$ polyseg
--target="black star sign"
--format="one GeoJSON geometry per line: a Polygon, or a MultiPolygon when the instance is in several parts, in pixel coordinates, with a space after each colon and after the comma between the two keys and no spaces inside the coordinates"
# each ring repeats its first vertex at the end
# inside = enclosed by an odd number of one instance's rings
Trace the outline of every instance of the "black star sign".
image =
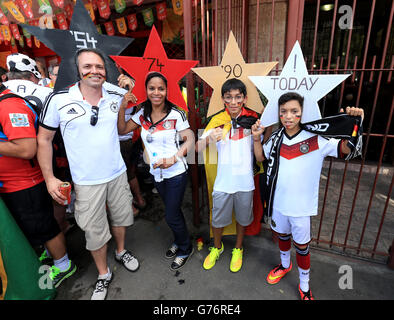
{"type": "Polygon", "coordinates": [[[79,80],[75,60],[75,54],[78,49],[83,48],[96,48],[105,54],[107,73],[107,81],[116,84],[119,72],[116,66],[112,60],[108,58],[108,55],[118,55],[135,39],[124,37],[102,35],[99,33],[83,3],[82,0],[77,0],[73,13],[70,25],[69,30],[51,29],[42,29],[38,27],[22,24],[20,25],[35,36],[49,48],[61,57],[61,63],[59,69],[59,74],[54,89],[57,91],[73,84],[79,80]]]}

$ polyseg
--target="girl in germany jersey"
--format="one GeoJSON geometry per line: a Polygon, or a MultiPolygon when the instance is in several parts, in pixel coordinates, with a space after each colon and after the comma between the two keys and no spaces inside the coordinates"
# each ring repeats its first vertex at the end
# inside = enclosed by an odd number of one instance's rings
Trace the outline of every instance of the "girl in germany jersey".
{"type": "Polygon", "coordinates": [[[118,134],[123,135],[141,126],[141,137],[150,160],[150,172],[154,178],[155,186],[164,202],[165,206],[165,218],[174,235],[174,241],[165,254],[167,259],[175,258],[169,269],[174,271],[182,268],[194,251],[186,225],[181,206],[187,182],[187,163],[184,156],[190,148],[194,147],[194,135],[189,126],[185,113],[179,109],[167,99],[167,80],[160,72],[151,72],[146,77],[145,84],[147,100],[141,103],[141,108],[129,121],[125,122],[125,108],[121,106],[118,116],[118,134]],[[184,141],[182,147],[179,143],[179,137],[184,141]]]}

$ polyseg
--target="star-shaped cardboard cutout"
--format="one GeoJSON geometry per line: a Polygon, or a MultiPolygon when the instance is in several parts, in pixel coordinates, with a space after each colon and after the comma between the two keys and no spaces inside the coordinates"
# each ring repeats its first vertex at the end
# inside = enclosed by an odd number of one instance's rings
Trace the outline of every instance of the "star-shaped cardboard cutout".
{"type": "Polygon", "coordinates": [[[159,72],[165,76],[167,80],[167,99],[184,110],[187,110],[187,106],[177,82],[188,73],[192,67],[196,65],[199,61],[191,60],[168,59],[162,43],[155,27],[153,26],[145,49],[143,57],[110,56],[116,63],[135,79],[135,86],[133,89],[133,93],[137,99],[137,104],[146,100],[146,95],[145,80],[148,73],[154,71],[159,72]]]}
{"type": "Polygon", "coordinates": [[[265,96],[269,100],[261,118],[261,124],[265,127],[275,124],[279,121],[278,100],[280,96],[287,92],[295,92],[304,97],[303,111],[301,121],[303,123],[316,120],[321,118],[318,101],[339,84],[351,75],[350,74],[342,75],[323,75],[319,74],[313,75],[309,75],[307,69],[301,48],[297,40],[284,66],[280,76],[249,76],[249,78],[265,96]]]}
{"type": "Polygon", "coordinates": [[[247,107],[259,113],[261,113],[264,107],[262,103],[257,90],[253,83],[247,77],[251,75],[258,75],[263,76],[268,74],[275,66],[278,62],[256,63],[245,63],[244,59],[233,34],[231,30],[229,37],[221,63],[219,66],[195,68],[191,69],[213,89],[213,90],[208,109],[207,118],[225,108],[221,96],[221,88],[224,82],[231,78],[237,78],[245,84],[247,91],[247,107]]]}
{"type": "MultiPolygon", "coordinates": [[[[69,30],[51,29],[42,29],[38,27],[22,24],[22,27],[34,35],[49,48],[61,57],[61,63],[59,69],[59,74],[55,86],[56,91],[66,87],[78,81],[77,71],[74,57],[77,50],[81,48],[97,48],[107,55],[119,54],[134,40],[131,38],[103,35],[99,34],[89,14],[81,0],[77,0],[73,13],[70,25],[69,30]]],[[[107,81],[116,84],[119,72],[112,60],[105,56],[107,69],[107,81]]]]}

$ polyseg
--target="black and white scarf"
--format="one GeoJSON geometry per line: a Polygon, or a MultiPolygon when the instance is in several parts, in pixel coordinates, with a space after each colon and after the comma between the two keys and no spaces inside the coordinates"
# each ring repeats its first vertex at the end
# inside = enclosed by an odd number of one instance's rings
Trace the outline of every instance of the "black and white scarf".
{"type": "MultiPolygon", "coordinates": [[[[362,120],[360,116],[350,116],[344,113],[342,113],[337,115],[320,119],[315,121],[309,122],[301,125],[301,129],[313,133],[329,138],[344,139],[349,141],[347,145],[351,151],[346,157],[345,160],[349,160],[361,155],[362,149],[362,120]]],[[[272,213],[272,209],[279,167],[280,149],[283,139],[285,128],[283,127],[274,132],[271,136],[272,144],[269,155],[265,162],[265,174],[264,185],[261,186],[261,193],[264,210],[264,217],[271,217],[272,213]]]]}

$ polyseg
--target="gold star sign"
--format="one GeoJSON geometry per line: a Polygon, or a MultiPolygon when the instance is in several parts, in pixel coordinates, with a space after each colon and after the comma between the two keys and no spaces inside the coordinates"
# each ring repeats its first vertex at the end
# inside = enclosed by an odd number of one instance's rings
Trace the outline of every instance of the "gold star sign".
{"type": "Polygon", "coordinates": [[[221,87],[225,81],[232,78],[236,78],[240,80],[245,84],[247,91],[247,107],[261,114],[264,108],[255,85],[249,80],[248,76],[263,76],[268,74],[275,66],[278,62],[256,63],[245,63],[245,62],[232,31],[231,31],[220,66],[193,68],[191,69],[214,90],[211,97],[208,109],[207,116],[208,117],[220,111],[224,108],[223,102],[221,98],[221,87]]]}

